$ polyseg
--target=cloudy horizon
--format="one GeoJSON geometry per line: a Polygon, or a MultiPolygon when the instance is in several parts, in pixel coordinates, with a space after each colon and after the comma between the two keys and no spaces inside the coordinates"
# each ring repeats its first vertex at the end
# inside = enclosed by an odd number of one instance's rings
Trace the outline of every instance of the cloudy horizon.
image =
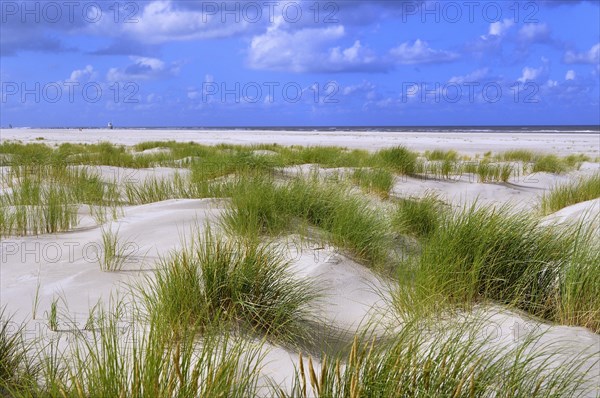
{"type": "Polygon", "coordinates": [[[593,1],[448,2],[434,1],[268,1],[222,2],[158,0],[154,1],[95,2],[68,2],[3,1],[1,5],[0,65],[1,95],[1,126],[104,126],[109,121],[118,126],[307,126],[344,125],[600,125],[600,7],[593,1]]]}

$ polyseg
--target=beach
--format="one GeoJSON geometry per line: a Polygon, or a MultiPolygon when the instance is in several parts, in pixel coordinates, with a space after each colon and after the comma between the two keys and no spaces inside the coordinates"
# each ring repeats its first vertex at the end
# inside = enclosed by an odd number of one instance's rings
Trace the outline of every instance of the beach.
{"type": "MultiPolygon", "coordinates": [[[[431,197],[453,211],[475,208],[502,208],[512,212],[525,212],[535,218],[534,225],[570,226],[581,223],[597,236],[600,216],[600,197],[586,200],[540,215],[540,201],[551,189],[597,175],[600,169],[599,153],[600,137],[596,134],[540,133],[536,134],[400,132],[229,130],[151,130],[1,129],[1,143],[13,142],[46,144],[53,148],[65,143],[97,144],[103,142],[126,146],[125,151],[103,164],[97,151],[109,150],[94,147],[80,160],[72,154],[63,173],[85,170],[105,185],[116,187],[119,205],[103,205],[104,201],[75,203],[75,221],[65,228],[51,233],[5,233],[2,239],[0,301],[12,318],[13,325],[23,324],[26,338],[43,342],[89,332],[86,325],[95,307],[110,308],[122,300],[124,324],[138,322],[130,305],[141,299],[131,291],[156,281],[154,274],[172,254],[185,249],[209,229],[218,234],[231,234],[222,220],[250,194],[212,194],[186,190],[201,168],[203,156],[221,156],[220,168],[200,183],[213,184],[242,172],[227,168],[241,150],[245,164],[264,166],[276,177],[274,185],[264,185],[277,197],[281,184],[314,179],[322,185],[298,185],[298,190],[325,192],[345,207],[344,199],[359,196],[362,204],[353,211],[359,213],[370,206],[382,214],[405,200],[419,200],[431,197]],[[280,149],[292,146],[335,146],[349,149],[330,151],[340,156],[339,164],[326,165],[319,161],[282,167],[271,165],[268,160],[296,156],[296,149],[280,149]],[[391,177],[391,185],[378,194],[359,184],[355,166],[344,166],[355,156],[377,165],[391,177]],[[124,259],[116,269],[103,269],[100,253],[106,248],[106,236],[116,236],[127,249],[116,256],[124,259]],[[580,156],[574,165],[560,172],[532,171],[546,154],[556,155],[559,160],[569,155],[580,156]],[[395,155],[399,146],[408,148],[421,170],[407,171],[376,151],[388,148],[395,155]],[[510,165],[509,175],[485,177],[479,169],[468,169],[466,164],[501,166],[510,165]],[[185,162],[172,155],[187,148],[166,142],[206,144],[185,162]],[[502,154],[514,150],[528,151],[539,157],[529,162],[502,160],[502,154]],[[453,157],[451,172],[436,171],[435,149],[453,157]],[[152,183],[169,181],[166,196],[150,192],[152,183]],[[119,166],[119,157],[127,155],[132,165],[119,166]],[[143,167],[134,167],[136,161],[155,158],[143,167]],[[146,148],[133,145],[156,140],[146,148]],[[366,150],[355,155],[348,150],[366,150]]],[[[343,235],[362,226],[335,226],[317,221],[298,221],[304,209],[289,219],[304,226],[296,230],[286,225],[264,239],[282,248],[292,280],[303,281],[321,293],[320,299],[307,308],[311,318],[308,328],[318,347],[336,356],[370,323],[370,332],[381,339],[390,338],[405,326],[395,303],[398,274],[384,272],[374,264],[391,265],[400,262],[369,247],[352,246],[353,235],[343,235]]],[[[528,342],[532,332],[544,334],[527,352],[541,352],[545,344],[555,344],[553,363],[566,362],[584,356],[582,372],[591,379],[579,386],[592,397],[598,390],[600,335],[589,325],[540,319],[521,307],[484,299],[458,317],[479,320],[478,328],[495,333],[483,346],[511,351],[528,342]]],[[[300,348],[270,340],[259,347],[262,353],[257,394],[270,396],[269,382],[291,391],[300,348]]],[[[18,153],[4,152],[2,194],[7,197],[20,189],[21,177],[10,173],[20,163],[18,153]]],[[[400,246],[402,256],[417,256],[408,249],[422,238],[411,234],[400,246]]],[[[440,325],[459,322],[442,314],[437,318],[440,325]]],[[[317,373],[322,365],[317,354],[313,359],[317,373]]],[[[396,232],[395,243],[406,232],[396,232]]],[[[59,344],[68,349],[68,337],[59,344]]],[[[12,201],[6,208],[17,208],[12,201]]]]}
{"type": "Polygon", "coordinates": [[[463,133],[431,132],[345,131],[341,127],[335,131],[315,131],[233,130],[209,129],[205,130],[159,129],[138,130],[134,129],[71,129],[0,129],[0,140],[19,140],[23,142],[34,142],[42,137],[45,143],[58,144],[66,142],[79,143],[95,143],[106,141],[116,144],[129,146],[146,141],[160,141],[195,142],[210,145],[223,143],[227,144],[250,145],[254,144],[307,145],[338,146],[352,148],[373,150],[401,145],[417,151],[440,149],[453,149],[466,154],[484,153],[491,150],[498,152],[514,149],[525,149],[563,155],[580,153],[595,157],[600,153],[600,135],[594,132],[582,133],[562,133],[558,132],[536,133],[477,132],[469,131],[463,133]]]}

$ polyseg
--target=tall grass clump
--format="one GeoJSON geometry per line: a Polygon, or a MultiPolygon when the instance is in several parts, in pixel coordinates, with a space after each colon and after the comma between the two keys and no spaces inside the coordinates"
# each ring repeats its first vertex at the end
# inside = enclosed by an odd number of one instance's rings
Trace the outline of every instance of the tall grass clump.
{"type": "MultiPolygon", "coordinates": [[[[577,289],[577,296],[584,298],[588,309],[598,305],[596,284],[600,271],[588,264],[597,264],[598,256],[594,254],[599,246],[591,228],[584,232],[543,227],[538,219],[526,213],[511,213],[508,208],[472,207],[444,215],[439,226],[430,236],[423,246],[421,256],[415,259],[415,287],[417,296],[428,297],[439,297],[443,301],[461,305],[483,300],[492,300],[527,311],[533,315],[560,322],[565,317],[558,314],[565,297],[560,291],[577,289]]],[[[590,328],[596,331],[599,325],[596,321],[590,328]]]]}
{"type": "Polygon", "coordinates": [[[498,160],[511,162],[518,161],[527,163],[535,161],[540,155],[528,150],[521,149],[512,150],[506,151],[498,155],[497,158],[498,160]]]}
{"type": "Polygon", "coordinates": [[[403,234],[410,235],[421,238],[430,236],[438,227],[442,218],[442,212],[447,211],[441,201],[435,195],[429,195],[421,199],[408,199],[402,198],[397,203],[397,209],[394,215],[393,221],[393,225],[398,233],[403,234]]]}
{"type": "Polygon", "coordinates": [[[87,332],[73,334],[63,351],[54,346],[51,350],[41,348],[36,354],[43,369],[37,383],[24,388],[10,388],[10,396],[17,397],[43,396],[48,397],[199,397],[247,397],[256,395],[259,366],[262,356],[259,343],[251,343],[236,338],[229,333],[205,333],[200,340],[193,328],[172,330],[159,320],[145,326],[134,320],[124,320],[115,314],[100,313],[96,327],[87,332]]]}
{"type": "Polygon", "coordinates": [[[97,255],[97,260],[102,271],[109,272],[115,272],[121,270],[129,257],[131,257],[137,248],[136,244],[130,241],[122,241],[118,231],[113,231],[110,227],[107,229],[102,229],[101,233],[102,239],[97,255]]]}
{"type": "Polygon", "coordinates": [[[389,191],[393,188],[394,180],[393,174],[384,169],[364,169],[360,168],[355,170],[352,175],[352,180],[360,186],[364,190],[369,193],[374,193],[386,199],[389,195],[389,191]]]}
{"type": "Polygon", "coordinates": [[[491,163],[484,160],[479,163],[476,168],[476,173],[478,177],[478,181],[482,183],[495,182],[508,182],[511,176],[515,173],[515,169],[513,165],[509,163],[491,163]]]}
{"type": "Polygon", "coordinates": [[[402,146],[379,150],[375,155],[378,163],[385,167],[388,167],[401,174],[412,174],[416,171],[417,159],[417,154],[402,146]]]}
{"type": "Polygon", "coordinates": [[[428,160],[433,161],[445,161],[447,160],[456,162],[460,159],[457,152],[453,150],[444,151],[444,150],[437,149],[432,151],[426,151],[425,156],[428,160]]]}
{"type": "Polygon", "coordinates": [[[489,337],[485,337],[484,322],[457,320],[455,325],[446,324],[424,330],[422,323],[410,322],[403,326],[402,330],[388,341],[376,343],[365,338],[356,338],[348,354],[321,357],[320,366],[315,366],[311,357],[307,358],[300,354],[291,391],[279,390],[279,396],[299,398],[314,397],[390,397],[565,397],[585,396],[593,391],[591,371],[593,359],[580,355],[565,360],[561,358],[559,344],[540,344],[540,336],[532,336],[515,348],[503,347],[493,343],[489,337]],[[555,366],[552,362],[561,360],[560,366],[555,366]],[[531,350],[537,344],[537,351],[531,350]]]}
{"type": "Polygon", "coordinates": [[[594,220],[584,219],[577,225],[567,229],[567,233],[573,236],[573,248],[570,253],[569,261],[563,269],[559,281],[559,300],[555,316],[553,320],[562,324],[586,327],[600,334],[600,271],[598,267],[600,263],[600,239],[593,224],[594,220]]]}
{"type": "Polygon", "coordinates": [[[330,185],[313,180],[298,179],[291,182],[284,191],[287,203],[286,208],[290,215],[294,218],[302,220],[325,231],[329,234],[328,238],[334,245],[347,250],[359,260],[376,267],[382,265],[388,260],[389,238],[389,223],[382,210],[340,185],[330,185]]]}
{"type": "Polygon", "coordinates": [[[213,326],[213,321],[224,322],[226,326],[289,343],[310,338],[306,323],[311,317],[309,309],[317,294],[307,281],[295,279],[289,271],[289,265],[273,247],[246,241],[230,240],[214,235],[209,230],[201,236],[197,236],[191,246],[163,261],[158,272],[141,291],[151,314],[165,320],[172,325],[194,325],[202,330],[213,326]]]}
{"type": "Polygon", "coordinates": [[[570,169],[568,165],[564,160],[553,154],[543,155],[538,157],[533,164],[532,169],[532,173],[541,172],[546,172],[558,174],[564,173],[570,169]]]}
{"type": "Polygon", "coordinates": [[[37,369],[34,364],[32,359],[28,356],[28,344],[23,340],[24,327],[13,322],[12,317],[6,314],[6,307],[0,308],[0,396],[10,396],[10,391],[16,391],[21,390],[32,384],[37,373],[37,369]]]}
{"type": "Polygon", "coordinates": [[[594,176],[581,178],[578,181],[567,184],[560,185],[554,188],[549,192],[543,195],[540,205],[542,214],[546,215],[557,211],[565,207],[578,203],[598,198],[600,197],[600,174],[592,175],[594,176]]]}
{"type": "Polygon", "coordinates": [[[312,179],[295,179],[286,183],[277,183],[271,178],[260,177],[252,179],[244,180],[233,189],[231,195],[232,206],[224,217],[225,226],[234,232],[255,237],[264,234],[276,235],[285,232],[303,232],[305,225],[316,226],[326,233],[326,238],[338,247],[346,249],[360,260],[376,266],[384,263],[388,259],[389,227],[388,222],[383,213],[363,198],[350,192],[348,188],[338,185],[331,185],[312,179]]]}

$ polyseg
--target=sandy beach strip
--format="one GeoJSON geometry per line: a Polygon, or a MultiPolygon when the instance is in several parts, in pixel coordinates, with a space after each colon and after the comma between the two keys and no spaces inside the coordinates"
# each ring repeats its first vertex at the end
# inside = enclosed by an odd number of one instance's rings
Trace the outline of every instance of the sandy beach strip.
{"type": "Polygon", "coordinates": [[[453,149],[466,154],[481,154],[488,151],[499,152],[514,149],[525,149],[534,151],[564,155],[579,153],[593,157],[600,156],[600,134],[592,133],[544,133],[482,132],[416,132],[364,131],[347,131],[341,130],[329,131],[243,130],[218,130],[214,129],[202,130],[154,129],[147,130],[133,129],[83,129],[36,129],[0,129],[0,141],[17,140],[24,142],[44,142],[48,144],[73,143],[97,143],[103,141],[109,141],[115,144],[132,145],[147,141],[172,141],[185,142],[190,141],[211,145],[223,143],[245,145],[259,144],[304,145],[338,146],[373,150],[396,146],[405,146],[412,150],[421,151],[440,149],[453,149]]]}

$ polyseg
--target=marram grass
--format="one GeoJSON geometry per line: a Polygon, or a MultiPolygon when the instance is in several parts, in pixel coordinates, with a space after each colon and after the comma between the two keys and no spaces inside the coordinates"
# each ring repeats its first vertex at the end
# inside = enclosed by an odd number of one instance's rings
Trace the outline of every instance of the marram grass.
{"type": "MultiPolygon", "coordinates": [[[[430,302],[434,301],[462,305],[489,300],[524,310],[533,315],[557,322],[585,326],[596,332],[600,331],[600,296],[599,241],[592,228],[585,228],[581,225],[558,229],[541,225],[539,219],[524,213],[510,213],[507,208],[473,207],[454,212],[444,212],[440,218],[438,227],[428,234],[428,239],[422,242],[420,253],[404,261],[401,267],[413,275],[413,284],[402,293],[421,302],[430,302]]],[[[404,304],[408,300],[398,300],[404,304]]]]}
{"type": "Polygon", "coordinates": [[[580,355],[566,360],[560,356],[559,344],[539,344],[540,336],[531,336],[512,349],[492,342],[490,337],[485,337],[485,322],[456,320],[454,325],[435,326],[424,329],[425,324],[412,321],[402,326],[402,330],[387,341],[374,341],[364,335],[356,337],[348,354],[332,356],[323,355],[316,361],[300,354],[291,391],[278,390],[278,396],[299,398],[314,397],[346,397],[350,398],[367,397],[525,397],[578,397],[593,393],[592,358],[580,355]],[[557,359],[561,362],[560,367],[552,363],[557,359]]]}
{"type": "Polygon", "coordinates": [[[540,206],[542,214],[547,215],[557,211],[568,206],[593,199],[600,198],[600,172],[590,177],[580,178],[578,181],[567,184],[560,185],[555,187],[549,192],[544,194],[541,199],[540,206]]]}
{"type": "Polygon", "coordinates": [[[162,318],[172,325],[197,327],[201,330],[212,327],[215,320],[224,323],[227,327],[289,343],[310,338],[306,322],[312,318],[309,309],[318,295],[309,280],[298,280],[291,275],[288,264],[274,247],[241,240],[228,240],[207,230],[203,233],[197,231],[190,246],[162,261],[157,272],[140,290],[151,315],[162,318]]]}

